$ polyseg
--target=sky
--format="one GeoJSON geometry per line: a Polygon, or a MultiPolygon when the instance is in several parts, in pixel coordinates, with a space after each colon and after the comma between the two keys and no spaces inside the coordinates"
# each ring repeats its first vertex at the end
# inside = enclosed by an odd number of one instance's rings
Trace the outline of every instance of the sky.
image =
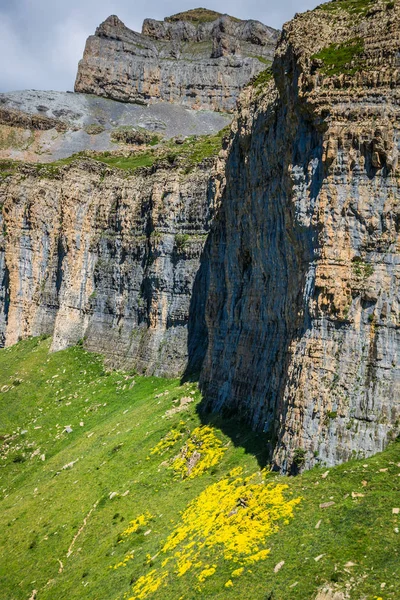
{"type": "Polygon", "coordinates": [[[78,62],[82,56],[87,37],[94,33],[97,26],[111,14],[116,14],[130,28],[140,32],[144,18],[162,19],[178,12],[201,6],[244,19],[255,19],[276,28],[281,28],[283,23],[292,18],[295,13],[315,8],[322,0],[205,0],[154,0],[142,2],[135,0],[69,0],[60,2],[59,0],[0,0],[0,92],[28,89],[65,91],[73,90],[78,62]]]}

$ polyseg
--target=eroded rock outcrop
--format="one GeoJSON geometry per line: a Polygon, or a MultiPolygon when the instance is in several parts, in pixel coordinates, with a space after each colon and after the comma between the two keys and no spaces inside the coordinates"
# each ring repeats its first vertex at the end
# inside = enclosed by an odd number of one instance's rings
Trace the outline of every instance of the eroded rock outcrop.
{"type": "Polygon", "coordinates": [[[400,228],[398,147],[399,143],[399,68],[400,2],[352,2],[339,0],[297,17],[284,28],[271,74],[259,85],[243,94],[233,134],[217,219],[207,247],[208,277],[202,278],[207,299],[206,319],[209,344],[201,379],[208,410],[238,414],[269,434],[271,455],[276,466],[285,472],[321,462],[331,464],[380,451],[400,430],[400,228]]]}
{"type": "Polygon", "coordinates": [[[128,102],[152,103],[161,100],[181,104],[191,108],[224,111],[233,111],[239,93],[249,80],[265,68],[265,63],[272,60],[278,32],[256,21],[241,21],[228,16],[199,9],[172,17],[162,22],[149,19],[144,20],[142,34],[132,31],[115,15],[111,16],[97,28],[95,35],[88,38],[83,58],[80,62],[75,87],[75,91],[94,94],[128,102]]]}
{"type": "Polygon", "coordinates": [[[193,283],[208,230],[210,161],[205,161],[189,171],[164,165],[140,170],[131,176],[91,160],[80,160],[67,167],[42,169],[26,166],[0,186],[0,205],[2,209],[0,220],[0,345],[10,345],[25,337],[46,334],[53,335],[52,350],[59,350],[84,339],[85,346],[108,357],[109,363],[151,374],[175,376],[183,372],[187,359],[187,321],[193,283]]]}

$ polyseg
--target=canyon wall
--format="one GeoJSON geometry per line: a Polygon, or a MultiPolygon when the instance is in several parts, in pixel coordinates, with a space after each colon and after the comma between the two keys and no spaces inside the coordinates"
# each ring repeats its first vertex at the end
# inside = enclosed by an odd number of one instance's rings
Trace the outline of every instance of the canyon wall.
{"type": "Polygon", "coordinates": [[[150,103],[165,101],[183,105],[190,108],[233,112],[239,92],[251,79],[271,63],[278,35],[277,31],[256,21],[240,21],[226,15],[205,11],[199,16],[203,19],[211,15],[212,21],[207,22],[188,20],[195,11],[188,11],[175,20],[162,22],[149,19],[145,20],[141,35],[126,27],[118,17],[111,16],[97,28],[95,35],[88,38],[83,58],[79,64],[75,87],[75,91],[104,96],[126,102],[150,103]]]}
{"type": "Polygon", "coordinates": [[[207,159],[190,171],[167,165],[140,169],[133,176],[91,160],[80,160],[67,167],[38,169],[32,166],[22,166],[16,175],[6,177],[0,188],[0,205],[2,209],[0,220],[0,345],[10,345],[25,337],[46,334],[53,336],[52,350],[59,350],[84,339],[86,348],[105,354],[109,364],[150,374],[176,376],[183,372],[187,361],[187,321],[192,287],[208,230],[211,164],[207,159]]]}
{"type": "Polygon", "coordinates": [[[400,431],[400,244],[399,169],[397,160],[399,143],[399,72],[398,43],[400,28],[399,3],[337,1],[295,18],[284,29],[272,70],[261,84],[247,90],[241,100],[226,168],[226,185],[219,199],[218,213],[207,248],[208,277],[203,279],[203,293],[207,296],[205,318],[209,344],[201,378],[207,410],[239,415],[268,434],[271,456],[276,467],[285,472],[320,463],[331,465],[356,456],[370,455],[383,449],[400,431]]]}

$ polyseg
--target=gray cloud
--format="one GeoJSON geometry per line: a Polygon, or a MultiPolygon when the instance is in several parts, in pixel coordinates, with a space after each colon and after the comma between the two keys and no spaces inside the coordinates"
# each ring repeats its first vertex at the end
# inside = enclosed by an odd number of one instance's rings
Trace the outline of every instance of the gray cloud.
{"type": "MultiPolygon", "coordinates": [[[[65,3],[54,0],[0,0],[0,91],[18,90],[31,88],[61,90],[73,89],[74,81],[78,62],[82,55],[86,38],[93,33],[98,24],[111,14],[116,14],[132,29],[140,31],[143,19],[147,17],[162,19],[167,16],[199,5],[190,0],[150,0],[138,3],[127,0],[69,0],[65,3]]],[[[258,0],[232,0],[228,3],[222,0],[209,0],[205,3],[208,8],[228,13],[243,19],[257,19],[268,25],[279,28],[296,13],[315,8],[322,0],[268,0],[262,3],[258,0]]]]}

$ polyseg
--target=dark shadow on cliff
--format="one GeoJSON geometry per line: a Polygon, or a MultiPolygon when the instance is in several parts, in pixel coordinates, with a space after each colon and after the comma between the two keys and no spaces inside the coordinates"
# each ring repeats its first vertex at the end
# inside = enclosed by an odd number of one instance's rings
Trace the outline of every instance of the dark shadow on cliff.
{"type": "MultiPolygon", "coordinates": [[[[289,383],[294,388],[301,372],[301,355],[296,358],[297,370],[292,374],[293,349],[311,327],[308,300],[316,295],[313,264],[318,246],[318,230],[313,224],[317,202],[326,170],[322,161],[323,131],[313,123],[308,114],[295,107],[289,117],[287,104],[281,102],[256,115],[250,131],[235,135],[226,164],[226,187],[203,252],[191,299],[188,335],[188,366],[184,379],[194,379],[194,374],[199,374],[200,387],[204,397],[197,410],[203,423],[218,426],[238,446],[255,455],[261,467],[271,462],[274,450],[281,442],[289,406],[285,391],[289,383]]],[[[286,472],[290,470],[290,464],[279,466],[286,472]]]]}
{"type": "Polygon", "coordinates": [[[225,417],[224,414],[210,413],[204,412],[204,408],[201,403],[198,407],[197,411],[200,417],[202,424],[220,429],[225,435],[229,437],[235,447],[242,447],[246,454],[253,455],[256,459],[260,468],[265,468],[270,462],[270,451],[267,434],[255,431],[242,420],[233,417],[229,418],[225,417]]]}
{"type": "MultiPolygon", "coordinates": [[[[200,381],[201,370],[206,356],[209,342],[206,318],[207,303],[211,273],[211,259],[210,254],[218,236],[218,231],[220,215],[218,211],[213,217],[213,223],[200,258],[200,265],[194,282],[189,311],[188,330],[188,364],[181,381],[200,381]]],[[[270,461],[271,448],[269,442],[269,434],[256,431],[242,418],[238,417],[230,407],[225,407],[219,412],[214,411],[206,396],[196,409],[203,424],[218,428],[230,439],[235,447],[242,447],[246,453],[255,456],[260,468],[266,467],[270,461]]],[[[212,182],[210,182],[209,195],[214,193],[212,182]]]]}
{"type": "Polygon", "coordinates": [[[210,271],[210,265],[209,254],[212,234],[209,234],[201,256],[199,269],[196,275],[190,302],[188,325],[188,363],[183,377],[183,381],[198,381],[208,346],[208,332],[206,322],[206,306],[208,291],[210,271]]]}

